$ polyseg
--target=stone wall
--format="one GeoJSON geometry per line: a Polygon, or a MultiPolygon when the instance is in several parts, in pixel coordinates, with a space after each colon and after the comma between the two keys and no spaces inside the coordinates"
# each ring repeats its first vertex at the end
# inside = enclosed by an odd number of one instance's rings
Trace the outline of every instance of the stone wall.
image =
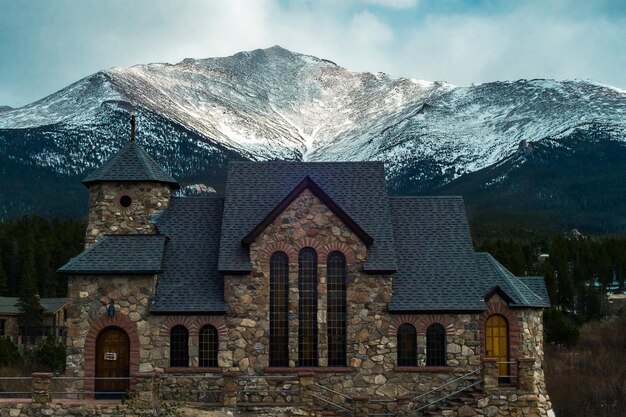
{"type": "Polygon", "coordinates": [[[99,183],[91,185],[89,189],[89,216],[85,239],[85,248],[91,247],[103,234],[149,234],[156,232],[151,220],[152,215],[159,213],[169,205],[170,189],[168,185],[154,182],[133,182],[131,183],[99,183]],[[122,197],[129,197],[130,205],[126,207],[122,204],[122,197]]]}
{"type": "MultiPolygon", "coordinates": [[[[155,294],[156,276],[130,276],[73,276],[68,279],[68,292],[70,300],[68,307],[68,328],[66,372],[68,376],[79,377],[95,377],[95,361],[96,341],[100,332],[107,327],[113,326],[123,329],[130,338],[130,375],[135,376],[155,372],[159,373],[186,374],[192,373],[205,374],[220,373],[222,369],[200,368],[198,361],[198,331],[206,324],[214,326],[218,331],[220,343],[219,349],[223,352],[227,350],[227,332],[222,316],[187,315],[183,316],[149,315],[150,303],[155,294]],[[189,333],[190,361],[188,368],[169,368],[170,329],[179,324],[185,326],[189,333]],[[107,311],[110,301],[114,302],[115,314],[112,318],[108,316],[107,311]]],[[[231,363],[222,361],[224,356],[220,356],[219,367],[229,367],[231,363]]],[[[94,380],[87,380],[87,388],[91,388],[94,380]]]]}

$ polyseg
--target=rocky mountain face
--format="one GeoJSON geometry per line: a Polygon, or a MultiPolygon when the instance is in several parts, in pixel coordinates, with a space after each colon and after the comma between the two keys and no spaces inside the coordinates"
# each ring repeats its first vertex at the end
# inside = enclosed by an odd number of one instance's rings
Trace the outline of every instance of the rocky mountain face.
{"type": "MultiPolygon", "coordinates": [[[[607,188],[615,176],[625,171],[626,141],[626,91],[589,81],[518,80],[459,87],[445,83],[396,78],[382,73],[353,73],[331,62],[276,47],[221,58],[187,59],[177,64],[150,64],[102,71],[81,80],[52,95],[24,107],[0,110],[0,218],[33,211],[52,216],[82,216],[86,210],[85,192],[78,180],[98,166],[127,140],[129,113],[138,115],[138,141],[161,165],[184,185],[204,183],[222,192],[228,160],[267,160],[276,159],[313,161],[386,160],[390,191],[397,194],[462,193],[472,214],[478,219],[483,207],[519,210],[530,218],[557,218],[563,227],[578,226],[579,214],[607,208],[598,192],[609,190],[616,199],[626,203],[625,187],[607,188]],[[582,207],[580,199],[554,197],[568,191],[563,181],[580,182],[581,192],[589,193],[590,204],[582,207]],[[571,209],[574,214],[563,217],[571,209]]],[[[626,232],[624,204],[621,213],[608,223],[588,222],[594,229],[626,232]]]]}

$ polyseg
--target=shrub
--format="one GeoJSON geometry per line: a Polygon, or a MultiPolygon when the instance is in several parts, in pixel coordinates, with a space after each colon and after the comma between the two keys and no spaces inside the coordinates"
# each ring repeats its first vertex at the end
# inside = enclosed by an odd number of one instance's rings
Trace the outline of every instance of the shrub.
{"type": "Polygon", "coordinates": [[[25,352],[25,357],[28,357],[32,363],[36,364],[42,370],[48,370],[54,372],[61,372],[65,370],[66,358],[66,346],[63,342],[55,340],[54,338],[47,338],[42,340],[33,348],[25,352]]]}
{"type": "Polygon", "coordinates": [[[580,417],[598,416],[605,417],[623,417],[626,409],[626,361],[624,361],[624,346],[626,346],[626,315],[608,322],[588,322],[580,328],[580,342],[571,348],[557,347],[547,347],[546,352],[545,370],[547,387],[557,416],[580,417]]]}
{"type": "Polygon", "coordinates": [[[16,345],[9,339],[4,337],[0,337],[0,367],[3,367],[12,365],[16,365],[22,362],[22,358],[18,349],[16,345]]]}

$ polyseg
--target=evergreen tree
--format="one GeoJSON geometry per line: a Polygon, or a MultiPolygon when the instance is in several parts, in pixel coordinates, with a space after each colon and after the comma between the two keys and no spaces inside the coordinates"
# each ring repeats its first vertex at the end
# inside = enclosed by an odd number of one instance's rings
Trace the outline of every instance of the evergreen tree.
{"type": "Polygon", "coordinates": [[[22,260],[21,275],[18,298],[18,305],[21,313],[19,319],[20,326],[23,329],[22,334],[32,343],[36,334],[37,329],[42,325],[43,317],[37,287],[37,279],[35,265],[35,257],[33,249],[33,241],[32,236],[28,236],[25,240],[25,245],[22,260]]]}

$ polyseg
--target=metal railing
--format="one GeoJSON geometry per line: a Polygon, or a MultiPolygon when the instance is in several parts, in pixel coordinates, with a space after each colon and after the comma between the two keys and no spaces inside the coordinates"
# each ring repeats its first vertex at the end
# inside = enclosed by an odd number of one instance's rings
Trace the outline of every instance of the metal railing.
{"type": "MultiPolygon", "coordinates": [[[[320,401],[332,407],[337,410],[345,412],[353,416],[356,413],[354,411],[344,406],[314,394],[311,394],[312,398],[320,401]]],[[[348,404],[354,403],[353,398],[347,395],[342,393],[326,387],[317,383],[314,383],[313,386],[330,393],[335,394],[345,399],[348,404]]]]}
{"type": "MultiPolygon", "coordinates": [[[[481,367],[451,380],[425,393],[416,396],[411,399],[411,402],[415,403],[455,383],[468,380],[481,372],[481,367]]],[[[471,389],[482,384],[482,379],[474,382],[453,391],[427,403],[415,409],[412,413],[414,414],[448,399],[449,398],[471,389]]]]}
{"type": "Polygon", "coordinates": [[[16,376],[18,377],[0,377],[0,398],[31,398],[32,394],[32,377],[28,376],[29,377],[16,376]],[[29,381],[25,384],[19,382],[21,381],[29,381]],[[25,388],[23,388],[24,384],[28,386],[28,390],[25,388]]]}

